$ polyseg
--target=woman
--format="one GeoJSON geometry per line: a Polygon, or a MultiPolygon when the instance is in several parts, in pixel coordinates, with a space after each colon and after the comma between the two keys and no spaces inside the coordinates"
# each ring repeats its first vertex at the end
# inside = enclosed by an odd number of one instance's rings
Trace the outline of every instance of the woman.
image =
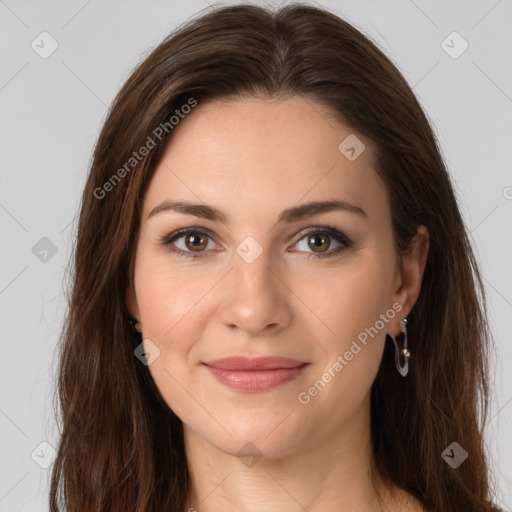
{"type": "Polygon", "coordinates": [[[348,23],[318,7],[291,4],[275,12],[247,4],[210,9],[169,36],[137,67],[118,94],[101,133],[82,200],[70,309],[62,338],[59,395],[62,414],[62,437],[52,475],[50,507],[57,512],[59,499],[67,510],[210,511],[222,510],[395,511],[492,511],[493,507],[482,433],[488,399],[487,358],[489,339],[482,282],[448,174],[428,120],[402,75],[374,44],[348,23]]]}

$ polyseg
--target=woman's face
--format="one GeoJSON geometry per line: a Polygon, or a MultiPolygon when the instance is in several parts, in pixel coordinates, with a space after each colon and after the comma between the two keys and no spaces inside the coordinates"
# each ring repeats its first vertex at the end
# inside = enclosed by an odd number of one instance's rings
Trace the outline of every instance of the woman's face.
{"type": "Polygon", "coordinates": [[[175,129],[146,192],[135,263],[135,297],[128,291],[129,311],[140,321],[151,374],[164,400],[183,422],[186,431],[233,455],[249,448],[271,458],[300,451],[333,438],[343,432],[355,435],[368,425],[369,392],[381,360],[386,332],[395,335],[400,332],[399,320],[405,317],[411,307],[394,252],[389,201],[385,187],[374,169],[374,147],[368,139],[334,120],[324,106],[297,96],[279,100],[257,99],[199,104],[175,129]],[[227,363],[224,371],[204,364],[230,356],[291,358],[297,368],[277,369],[236,371],[236,362],[227,363]],[[347,207],[306,209],[304,205],[334,200],[347,207]],[[191,205],[189,212],[155,207],[175,202],[191,205]],[[192,229],[170,241],[178,230],[192,229]]]}

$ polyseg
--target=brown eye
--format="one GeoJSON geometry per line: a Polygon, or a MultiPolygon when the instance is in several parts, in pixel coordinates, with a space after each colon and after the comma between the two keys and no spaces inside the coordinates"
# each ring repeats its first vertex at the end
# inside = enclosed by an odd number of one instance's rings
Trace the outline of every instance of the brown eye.
{"type": "Polygon", "coordinates": [[[187,228],[176,232],[163,238],[161,241],[162,244],[168,247],[171,252],[181,257],[197,257],[206,256],[211,248],[208,247],[210,241],[215,246],[211,236],[203,231],[191,229],[187,228]]]}
{"type": "Polygon", "coordinates": [[[188,249],[194,252],[199,252],[205,249],[208,244],[208,237],[198,233],[199,234],[189,234],[185,236],[185,244],[188,249]]]}
{"type": "Polygon", "coordinates": [[[314,252],[325,252],[329,248],[330,244],[330,239],[328,235],[322,234],[315,234],[308,236],[308,244],[314,252]]]}
{"type": "Polygon", "coordinates": [[[331,227],[323,227],[306,233],[296,244],[300,252],[304,252],[310,258],[321,258],[334,256],[353,246],[353,241],[343,233],[331,227]]]}
{"type": "MultiPolygon", "coordinates": [[[[306,245],[301,249],[299,246],[299,252],[303,252],[311,258],[318,258],[334,256],[353,246],[353,241],[344,234],[334,228],[326,227],[322,227],[305,234],[295,245],[306,245]],[[331,247],[333,243],[338,246],[331,247]]],[[[178,231],[161,239],[161,243],[167,246],[171,252],[181,257],[198,257],[207,256],[210,251],[208,247],[210,240],[214,246],[216,245],[211,236],[205,231],[187,228],[178,231]]]]}

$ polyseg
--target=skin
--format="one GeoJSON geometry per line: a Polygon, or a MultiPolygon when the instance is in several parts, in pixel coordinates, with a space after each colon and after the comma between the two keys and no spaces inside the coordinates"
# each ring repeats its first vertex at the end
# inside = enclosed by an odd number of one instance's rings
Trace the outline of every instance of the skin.
{"type": "MultiPolygon", "coordinates": [[[[372,455],[370,439],[370,390],[382,357],[386,334],[399,335],[401,319],[407,317],[419,295],[429,244],[427,229],[420,225],[411,254],[403,259],[403,272],[399,268],[394,250],[389,199],[385,185],[375,171],[373,142],[336,120],[325,106],[297,96],[271,100],[263,98],[210,102],[198,105],[174,130],[145,195],[134,269],[134,290],[127,291],[127,306],[138,322],[149,353],[155,345],[161,351],[148,368],[165,401],[183,422],[187,459],[192,480],[186,510],[215,511],[335,511],[422,510],[418,502],[404,492],[370,479],[369,467],[372,455]],[[266,391],[246,392],[229,389],[214,378],[201,362],[236,354],[252,356],[279,355],[310,363],[298,378],[266,391]],[[395,302],[402,308],[362,348],[308,404],[299,403],[298,394],[308,390],[364,330],[392,309],[395,302]],[[212,233],[199,259],[180,257],[159,241],[167,235],[185,227],[206,228],[212,233]],[[282,210],[303,203],[330,199],[344,200],[363,209],[367,217],[346,211],[334,211],[288,223],[276,222],[282,210]],[[352,246],[329,258],[314,259],[314,246],[308,243],[307,231],[329,224],[353,240],[352,246]],[[169,211],[147,218],[150,211],[164,200],[180,200],[216,206],[230,217],[225,223],[169,211]],[[352,162],[337,147],[350,134],[355,134],[367,148],[352,162]],[[251,235],[264,252],[250,264],[238,255],[237,246],[251,235]],[[249,442],[260,459],[253,466],[237,453],[249,442]]],[[[330,237],[320,251],[331,252],[341,245],[330,237]]],[[[174,242],[175,248],[194,253],[184,237],[174,242]]]]}

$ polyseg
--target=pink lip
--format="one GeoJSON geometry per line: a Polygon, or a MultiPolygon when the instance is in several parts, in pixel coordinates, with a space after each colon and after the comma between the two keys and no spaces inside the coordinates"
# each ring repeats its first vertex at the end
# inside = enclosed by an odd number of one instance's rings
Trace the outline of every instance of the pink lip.
{"type": "Polygon", "coordinates": [[[292,359],[274,356],[251,358],[243,356],[233,356],[205,362],[204,364],[213,367],[226,370],[269,370],[281,368],[295,368],[304,364],[304,362],[292,359]]]}
{"type": "Polygon", "coordinates": [[[207,362],[203,363],[218,381],[228,386],[239,390],[248,391],[262,391],[272,388],[296,378],[309,363],[281,357],[265,357],[253,359],[241,356],[235,356],[207,362]]]}

